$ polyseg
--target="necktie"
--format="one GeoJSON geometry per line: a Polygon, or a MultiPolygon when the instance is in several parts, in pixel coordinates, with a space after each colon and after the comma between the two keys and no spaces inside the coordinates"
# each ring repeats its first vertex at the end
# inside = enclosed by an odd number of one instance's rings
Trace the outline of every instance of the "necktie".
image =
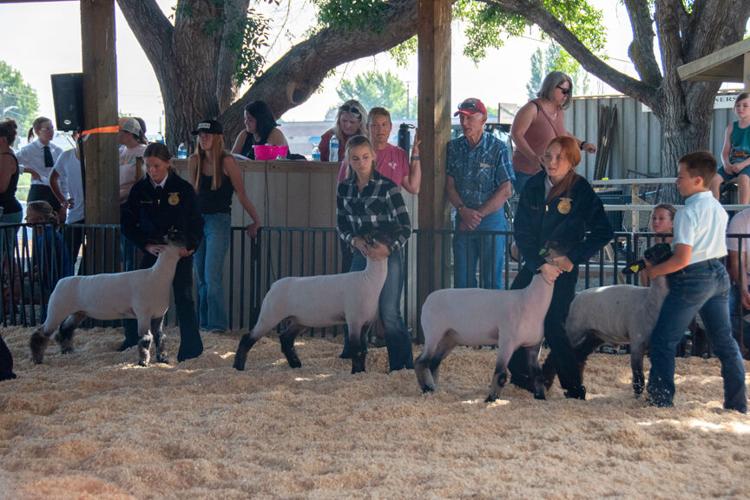
{"type": "Polygon", "coordinates": [[[46,168],[52,168],[54,165],[54,161],[49,146],[45,146],[43,147],[44,155],[44,163],[46,168]]]}
{"type": "Polygon", "coordinates": [[[164,190],[165,189],[161,186],[156,186],[155,189],[155,198],[158,206],[160,203],[164,190]]]}

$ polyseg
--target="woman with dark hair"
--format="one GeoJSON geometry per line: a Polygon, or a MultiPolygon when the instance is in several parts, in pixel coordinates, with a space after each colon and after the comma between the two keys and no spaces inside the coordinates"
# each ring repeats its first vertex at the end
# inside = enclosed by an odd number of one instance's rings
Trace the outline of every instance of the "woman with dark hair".
{"type": "MultiPolygon", "coordinates": [[[[564,128],[564,112],[569,106],[572,98],[573,86],[571,78],[563,72],[553,71],[546,76],[538,93],[537,98],[530,101],[519,110],[514,119],[511,130],[511,135],[515,146],[512,160],[516,179],[514,185],[516,192],[520,194],[526,182],[542,169],[542,158],[547,146],[553,138],[561,136],[575,137],[564,128]]],[[[596,146],[583,140],[576,139],[580,149],[589,153],[596,153],[596,146]]]]}
{"type": "MultiPolygon", "coordinates": [[[[177,357],[178,362],[200,356],[204,347],[199,333],[193,291],[193,254],[203,238],[203,221],[199,211],[197,198],[193,187],[174,172],[170,165],[171,156],[166,146],[159,143],[148,144],[143,153],[147,171],[147,175],[134,184],[122,209],[122,231],[144,254],[139,269],[152,267],[163,250],[167,233],[175,233],[185,247],[181,249],[181,258],[178,263],[172,285],[176,311],[180,332],[180,344],[177,357]]],[[[133,320],[125,320],[125,340],[121,349],[136,345],[138,341],[137,322],[133,320]]]]}
{"type": "Polygon", "coordinates": [[[62,153],[62,149],[51,142],[54,137],[55,128],[51,120],[45,117],[39,117],[34,120],[33,125],[29,130],[27,138],[29,143],[18,151],[17,158],[25,173],[29,173],[32,177],[30,189],[27,198],[28,202],[39,200],[48,201],[57,214],[60,221],[65,219],[65,211],[50,188],[49,180],[54,164],[62,153]]]}
{"type": "Polygon", "coordinates": [[[22,219],[22,208],[15,195],[19,176],[19,163],[10,146],[15,142],[17,130],[17,126],[15,120],[9,119],[0,121],[0,223],[12,224],[13,223],[20,223],[22,219]]]}
{"type": "MultiPolygon", "coordinates": [[[[532,177],[522,192],[514,222],[514,234],[524,265],[512,284],[511,289],[526,288],[536,272],[540,272],[551,282],[551,275],[564,271],[555,281],[552,301],[544,321],[544,336],[551,350],[550,357],[568,398],[585,399],[585,392],[573,349],[564,331],[564,325],[570,305],[574,297],[578,275],[578,266],[584,264],[612,238],[613,232],[600,200],[586,180],[574,171],[581,158],[578,142],[572,137],[564,136],[554,138],[547,147],[543,158],[545,170],[532,177]],[[554,266],[545,263],[544,250],[552,246],[562,256],[555,258],[554,266]]],[[[527,354],[521,349],[514,354],[508,367],[512,374],[510,382],[533,391],[533,382],[529,377],[527,354]]]]}
{"type": "Polygon", "coordinates": [[[236,192],[241,205],[252,221],[246,228],[248,235],[254,238],[260,226],[260,219],[255,207],[247,196],[240,169],[233,156],[225,150],[222,124],[214,120],[203,120],[191,134],[198,136],[197,150],[188,160],[189,178],[198,197],[198,202],[205,226],[205,237],[195,255],[195,270],[199,301],[198,313],[201,329],[217,332],[224,332],[228,326],[223,284],[224,263],[231,239],[231,210],[232,196],[236,192]]]}
{"type": "Polygon", "coordinates": [[[322,136],[318,147],[321,155],[320,161],[333,161],[330,156],[330,141],[335,136],[338,141],[338,158],[336,161],[341,162],[344,156],[348,139],[356,135],[361,135],[369,138],[366,121],[367,113],[363,106],[356,100],[348,100],[338,108],[334,127],[325,132],[322,136]]]}
{"type": "Polygon", "coordinates": [[[288,145],[286,138],[283,133],[278,127],[278,125],[269,106],[263,101],[254,101],[245,106],[244,115],[244,119],[245,129],[240,132],[236,139],[231,152],[234,154],[240,154],[251,159],[255,159],[253,145],[288,145]]]}

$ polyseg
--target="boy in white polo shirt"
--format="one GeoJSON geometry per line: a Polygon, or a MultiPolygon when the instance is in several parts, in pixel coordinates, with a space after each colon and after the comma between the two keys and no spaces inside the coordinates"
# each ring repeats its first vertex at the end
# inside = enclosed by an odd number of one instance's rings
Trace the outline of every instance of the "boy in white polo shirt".
{"type": "Polygon", "coordinates": [[[674,221],[673,256],[665,262],[645,269],[650,279],[666,274],[670,290],[664,302],[652,334],[650,347],[651,369],[647,388],[650,404],[661,407],[672,406],[675,391],[674,378],[676,348],[694,316],[700,312],[715,352],[721,363],[721,372],[724,383],[724,408],[746,413],[747,407],[744,364],[737,344],[732,336],[728,305],[730,282],[724,266],[719,259],[727,254],[725,239],[728,215],[709,190],[711,180],[716,173],[716,161],[710,153],[701,151],[685,155],[680,160],[676,184],[679,192],[686,199],[685,206],[676,213],[674,221]]]}

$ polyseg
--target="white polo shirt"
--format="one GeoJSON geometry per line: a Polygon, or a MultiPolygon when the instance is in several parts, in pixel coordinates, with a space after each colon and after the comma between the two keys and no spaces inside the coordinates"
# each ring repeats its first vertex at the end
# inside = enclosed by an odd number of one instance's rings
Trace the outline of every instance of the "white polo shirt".
{"type": "Polygon", "coordinates": [[[673,225],[673,245],[682,244],[692,246],[692,252],[689,264],[693,264],[715,258],[720,258],[727,255],[726,239],[728,215],[719,202],[715,199],[710,191],[704,191],[692,195],[686,199],[684,208],[679,209],[676,213],[673,225]]]}
{"type": "Polygon", "coordinates": [[[69,209],[67,216],[67,223],[75,223],[85,218],[84,208],[85,208],[83,187],[82,183],[81,166],[75,148],[63,152],[55,163],[54,170],[58,172],[59,176],[58,184],[63,195],[68,199],[73,199],[73,207],[69,209]]]}

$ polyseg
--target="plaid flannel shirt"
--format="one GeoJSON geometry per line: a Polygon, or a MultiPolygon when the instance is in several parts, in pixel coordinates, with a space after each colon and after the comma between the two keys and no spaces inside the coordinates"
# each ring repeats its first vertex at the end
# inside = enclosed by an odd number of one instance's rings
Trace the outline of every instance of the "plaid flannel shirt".
{"type": "Polygon", "coordinates": [[[341,239],[351,244],[353,238],[370,232],[375,229],[384,226],[397,228],[391,251],[403,247],[411,235],[411,224],[408,212],[399,188],[391,181],[374,170],[370,180],[361,192],[357,188],[355,174],[351,176],[339,184],[337,190],[337,230],[341,239]]]}

